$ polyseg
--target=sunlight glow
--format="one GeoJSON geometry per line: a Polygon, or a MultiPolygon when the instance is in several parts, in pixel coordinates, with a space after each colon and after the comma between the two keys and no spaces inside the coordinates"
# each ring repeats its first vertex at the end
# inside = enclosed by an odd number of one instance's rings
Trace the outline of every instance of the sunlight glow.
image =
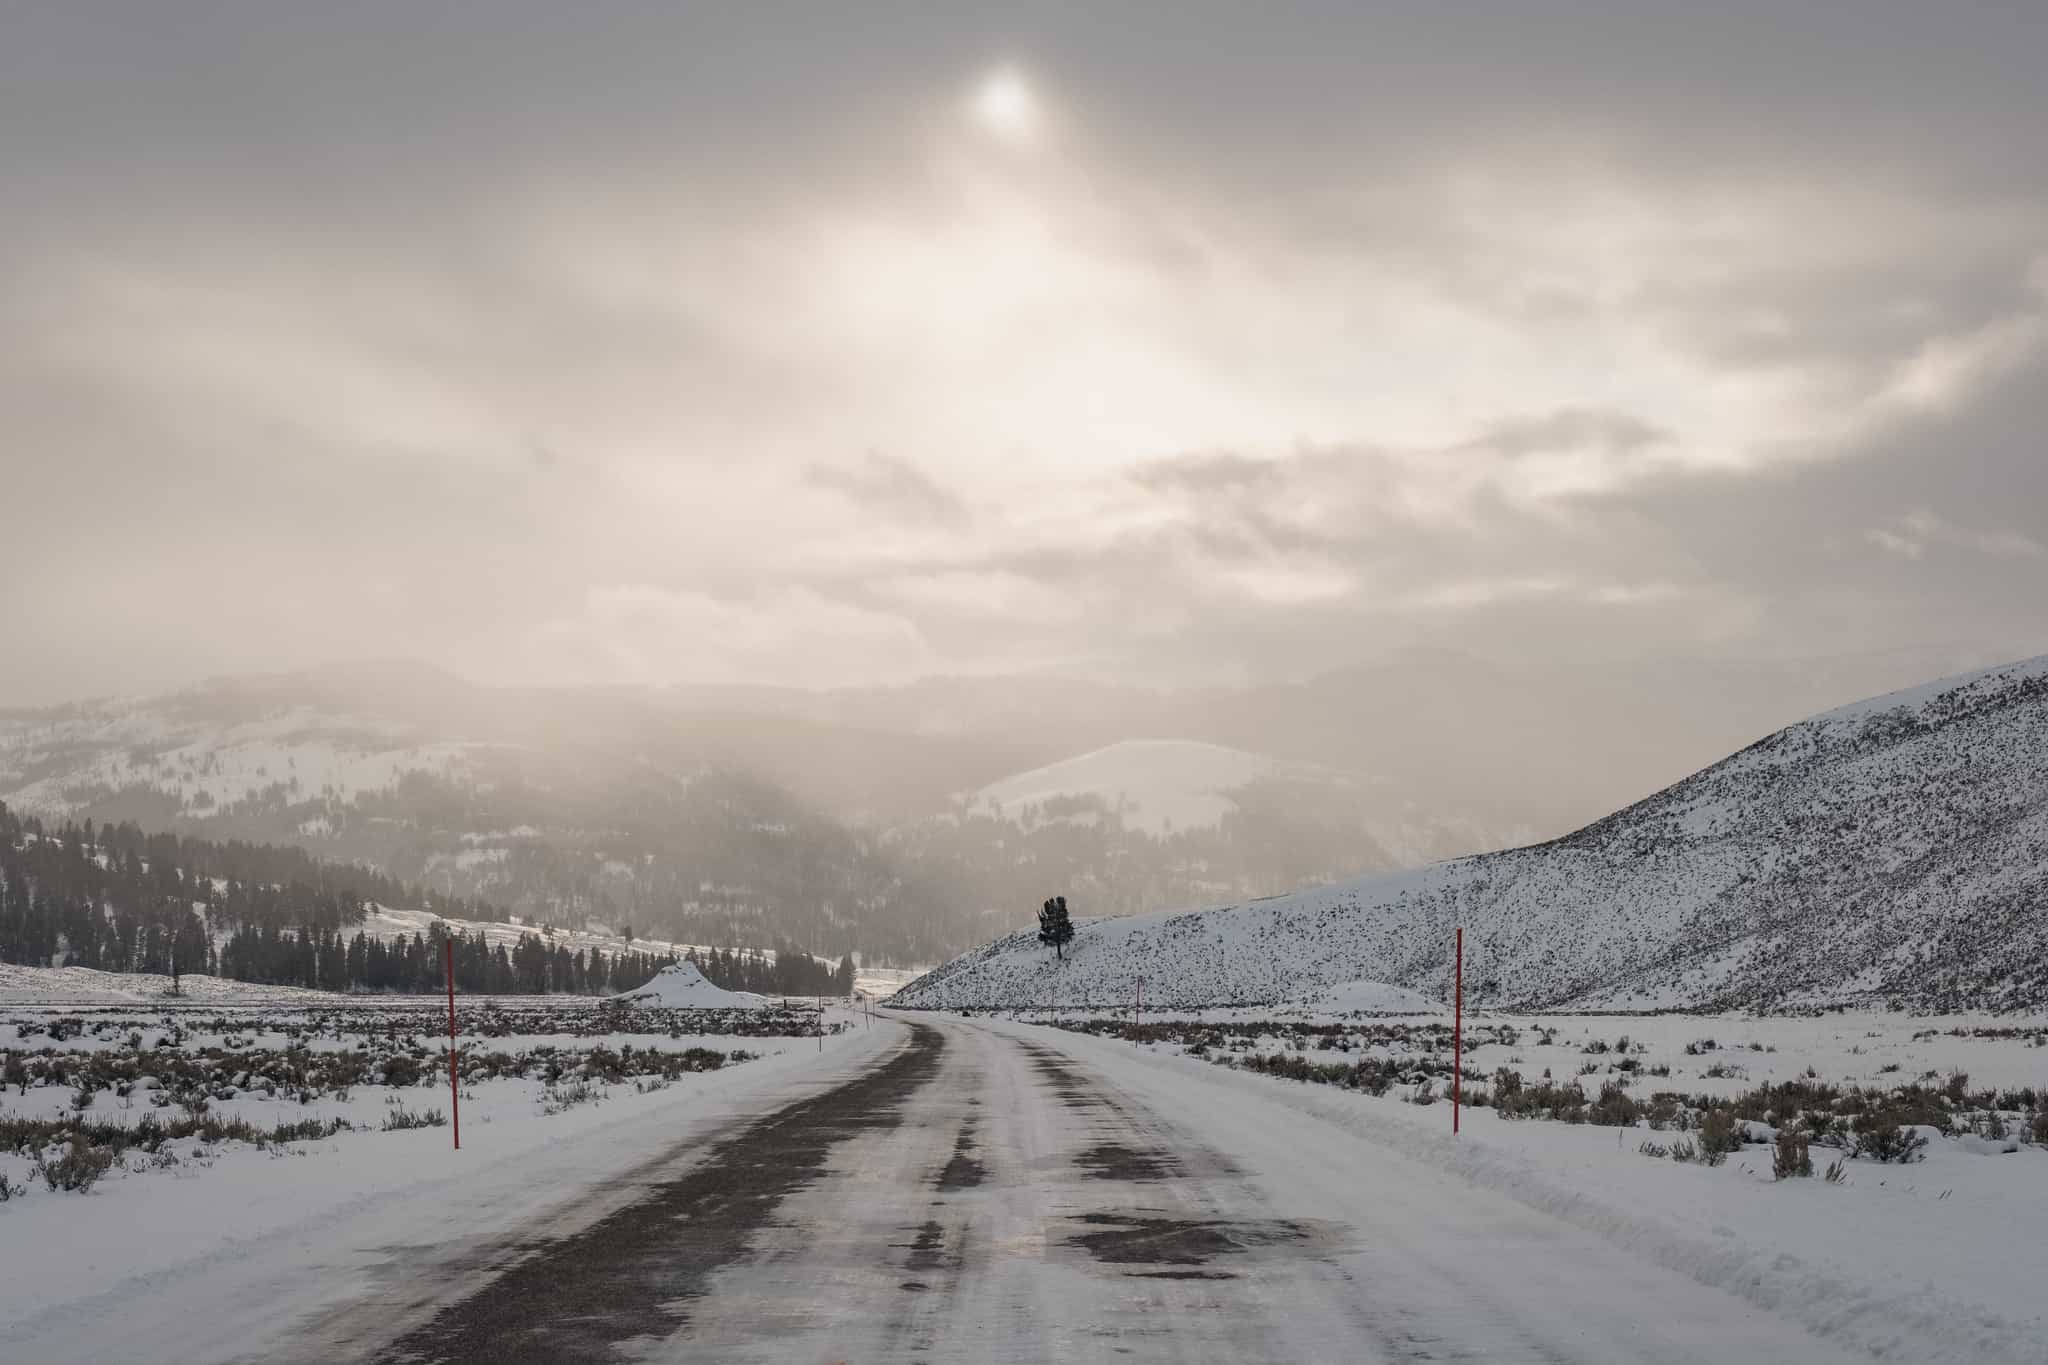
{"type": "Polygon", "coordinates": [[[973,101],[973,111],[977,121],[985,128],[1008,141],[1024,141],[1036,131],[1040,118],[1039,104],[1031,88],[1018,71],[1004,67],[986,76],[977,88],[973,101]]]}

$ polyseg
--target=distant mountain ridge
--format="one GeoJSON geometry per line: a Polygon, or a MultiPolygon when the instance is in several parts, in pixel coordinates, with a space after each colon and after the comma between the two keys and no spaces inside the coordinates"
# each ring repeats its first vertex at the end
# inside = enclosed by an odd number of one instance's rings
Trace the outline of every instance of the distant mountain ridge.
{"type": "Polygon", "coordinates": [[[446,896],[485,899],[526,920],[574,930],[593,918],[678,941],[764,947],[784,940],[829,957],[856,950],[872,962],[931,963],[974,942],[1050,880],[1118,910],[1270,892],[1489,846],[1510,826],[1457,814],[1455,794],[1417,800],[1407,786],[1182,738],[1143,752],[1226,758],[1224,765],[1152,763],[1100,766],[1069,745],[1113,722],[1069,702],[1129,701],[1139,693],[1078,683],[928,683],[884,696],[739,689],[555,689],[482,687],[428,667],[387,663],[218,680],[168,695],[0,713],[0,799],[46,817],[132,821],[151,831],[297,845],[324,858],[363,863],[446,896]],[[993,809],[970,795],[1055,772],[1054,785],[993,809]],[[1195,805],[1204,817],[1174,829],[1166,821],[1195,805]],[[1143,800],[1118,803],[1135,782],[1143,800]]]}
{"type": "Polygon", "coordinates": [[[1365,978],[1443,995],[1453,926],[1466,928],[1468,1001],[1496,1006],[1637,1008],[1787,1007],[1873,1000],[1907,1008],[2038,1008],[2048,1003],[2048,656],[1857,702],[1783,729],[1657,794],[1553,841],[1223,909],[1153,914],[1083,925],[1060,970],[1024,931],[949,962],[902,990],[899,1004],[937,1006],[1044,1003],[1057,988],[1069,999],[1125,1000],[1142,972],[1148,998],[1164,1003],[1271,1002],[1365,978]]]}

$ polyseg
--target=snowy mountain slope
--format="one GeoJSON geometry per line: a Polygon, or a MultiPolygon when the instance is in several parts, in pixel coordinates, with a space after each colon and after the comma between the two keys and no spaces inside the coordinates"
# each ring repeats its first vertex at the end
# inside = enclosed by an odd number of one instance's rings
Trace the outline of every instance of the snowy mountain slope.
{"type": "Polygon", "coordinates": [[[945,964],[899,993],[900,1004],[937,1006],[1015,1004],[1124,1001],[1142,972],[1148,999],[1164,1004],[1266,1003],[1364,978],[1444,995],[1453,926],[1466,927],[1468,1000],[1488,1005],[1641,1007],[1786,1005],[1876,999],[1907,1006],[2013,1008],[2048,1004],[2048,656],[1857,703],[1791,726],[1656,795],[1552,843],[1484,855],[1239,906],[1082,923],[1063,968],[1024,931],[945,964]]]}
{"type": "MultiPolygon", "coordinates": [[[[1129,739],[1002,779],[955,801],[955,812],[989,813],[1012,824],[1116,822],[1123,830],[1153,839],[1193,836],[1286,849],[1296,863],[1337,858],[1346,872],[1411,866],[1488,845],[1487,826],[1418,805],[1398,784],[1379,778],[1191,739],[1129,739]],[[1339,849],[1323,849],[1333,835],[1339,849]]],[[[1218,868],[1232,863],[1232,853],[1204,845],[1196,853],[1218,868]]]]}
{"type": "MultiPolygon", "coordinates": [[[[630,941],[593,920],[579,928],[543,928],[525,921],[486,921],[440,916],[426,910],[410,910],[371,903],[359,928],[369,937],[389,941],[429,935],[437,923],[446,931],[466,938],[481,935],[491,947],[515,948],[522,938],[544,931],[549,946],[560,946],[573,953],[600,952],[610,956],[631,952],[679,956],[689,952],[715,951],[712,946],[638,936],[630,941]]],[[[773,962],[773,950],[759,950],[760,955],[773,962]]]]}
{"type": "Polygon", "coordinates": [[[254,806],[273,799],[303,801],[323,797],[344,802],[396,786],[409,773],[445,775],[458,770],[472,744],[427,742],[376,721],[296,706],[274,713],[234,717],[183,715],[146,703],[134,702],[75,708],[60,717],[19,717],[0,725],[0,781],[12,806],[54,817],[87,808],[98,793],[123,791],[159,795],[171,809],[194,815],[227,814],[240,803],[254,806]]]}
{"type": "MultiPolygon", "coordinates": [[[[132,822],[151,832],[298,846],[325,860],[361,864],[448,897],[480,898],[537,925],[573,929],[593,918],[665,939],[767,948],[784,941],[926,962],[975,937],[935,914],[938,896],[905,876],[869,839],[776,781],[726,760],[760,758],[761,742],[795,746],[812,737],[800,723],[755,726],[681,714],[638,697],[479,687],[428,669],[381,666],[215,681],[175,694],[0,713],[0,802],[48,821],[132,822]]],[[[874,769],[879,740],[853,755],[874,769]]]]}
{"type": "Polygon", "coordinates": [[[1278,761],[1244,751],[1193,740],[1125,740],[1089,753],[1006,778],[973,794],[972,804],[993,806],[1010,818],[1059,798],[1095,798],[1120,811],[1127,825],[1160,836],[1174,829],[1213,827],[1235,806],[1229,793],[1284,768],[1278,761]]]}

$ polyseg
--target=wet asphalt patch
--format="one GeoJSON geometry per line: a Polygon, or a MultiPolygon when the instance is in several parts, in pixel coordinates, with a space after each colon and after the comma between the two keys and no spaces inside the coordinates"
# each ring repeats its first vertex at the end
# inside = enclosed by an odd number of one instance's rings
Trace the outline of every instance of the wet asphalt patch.
{"type": "Polygon", "coordinates": [[[979,1186],[985,1178],[985,1168],[978,1158],[977,1134],[978,1126],[975,1120],[969,1119],[963,1126],[957,1138],[952,1156],[940,1173],[936,1188],[941,1191],[951,1191],[979,1186]]]}
{"type": "Polygon", "coordinates": [[[1108,1102],[1061,1054],[1045,1049],[1024,1045],[1032,1066],[1041,1078],[1049,1082],[1055,1096],[1070,1108],[1081,1109],[1101,1107],[1108,1102]]]}
{"type": "Polygon", "coordinates": [[[677,1177],[651,1186],[644,1197],[571,1236],[535,1242],[529,1256],[399,1340],[377,1358],[393,1365],[514,1365],[615,1361],[615,1346],[630,1338],[665,1338],[688,1324],[690,1303],[704,1294],[712,1274],[745,1258],[756,1230],[767,1224],[783,1199],[818,1182],[833,1147],[862,1134],[899,1126],[905,1101],[937,1074],[944,1038],[937,1030],[913,1023],[910,1045],[881,1066],[823,1094],[795,1103],[753,1123],[677,1177]]]}
{"type": "Polygon", "coordinates": [[[1208,1268],[1218,1258],[1277,1252],[1285,1254],[1320,1254],[1332,1248],[1331,1230],[1306,1220],[1189,1219],[1166,1216],[1155,1210],[1083,1214],[1074,1220],[1084,1228],[1069,1237],[1066,1244],[1084,1250],[1099,1263],[1127,1268],[1126,1273],[1143,1278],[1180,1279],[1235,1278],[1232,1271],[1208,1268]]]}
{"type": "Polygon", "coordinates": [[[1153,1182],[1180,1175],[1183,1167],[1178,1159],[1169,1154],[1154,1150],[1141,1150],[1115,1143],[1104,1143],[1077,1153],[1074,1160],[1090,1178],[1122,1181],[1153,1182]]]}
{"type": "Polygon", "coordinates": [[[918,1228],[915,1240],[908,1244],[911,1253],[905,1263],[907,1269],[920,1271],[940,1268],[942,1261],[941,1255],[944,1240],[943,1229],[936,1221],[927,1221],[918,1228]]]}

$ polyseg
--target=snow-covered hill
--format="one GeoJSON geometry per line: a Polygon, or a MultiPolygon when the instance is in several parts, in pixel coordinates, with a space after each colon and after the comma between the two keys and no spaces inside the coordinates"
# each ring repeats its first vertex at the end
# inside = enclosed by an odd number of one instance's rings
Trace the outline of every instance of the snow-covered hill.
{"type": "MultiPolygon", "coordinates": [[[[610,956],[631,952],[668,956],[715,951],[712,946],[640,936],[630,940],[592,920],[579,929],[546,927],[523,921],[491,921],[439,916],[429,911],[403,909],[371,903],[359,928],[369,937],[387,941],[429,936],[437,923],[446,931],[466,938],[482,935],[491,947],[515,948],[522,938],[542,933],[551,947],[560,946],[573,953],[595,951],[610,956]]],[[[775,960],[774,951],[754,950],[769,961],[775,960]]]]}
{"type": "Polygon", "coordinates": [[[196,708],[183,711],[160,702],[126,701],[81,706],[56,715],[34,714],[0,718],[0,790],[14,807],[55,818],[85,808],[105,792],[155,795],[171,813],[197,817],[226,816],[238,808],[326,799],[343,802],[392,788],[409,774],[444,776],[460,770],[472,744],[429,742],[378,721],[297,705],[266,714],[225,715],[196,708]]]}
{"type": "Polygon", "coordinates": [[[1125,740],[1079,756],[1006,778],[973,794],[973,804],[991,806],[1010,817],[1064,798],[1094,799],[1119,812],[1126,825],[1156,835],[1217,825],[1235,805],[1230,793],[1283,769],[1283,764],[1256,754],[1195,740],[1125,740]]]}
{"type": "Polygon", "coordinates": [[[2048,1002],[2048,656],[1857,703],[1792,726],[1641,802],[1557,841],[1230,907],[1081,923],[1063,966],[1025,930],[949,962],[902,990],[898,1004],[944,1007],[1127,1000],[1142,973],[1148,1000],[1185,1005],[1282,1001],[1358,979],[1384,981],[1443,998],[1454,925],[1466,928],[1468,1002],[1505,1005],[1637,1008],[1778,1005],[1873,999],[1914,1007],[2038,1007],[2048,1002]]]}
{"type": "MultiPolygon", "coordinates": [[[[593,918],[659,938],[763,947],[786,941],[925,962],[972,938],[939,917],[939,894],[906,877],[874,841],[762,772],[775,745],[808,748],[823,768],[846,759],[799,724],[680,713],[648,696],[485,688],[418,667],[391,664],[214,681],[173,694],[0,713],[0,803],[47,821],[131,822],[149,832],[297,846],[326,861],[360,864],[448,898],[480,899],[528,922],[570,931],[593,918]]],[[[856,768],[873,768],[885,745],[878,739],[854,755],[856,768]]]]}

